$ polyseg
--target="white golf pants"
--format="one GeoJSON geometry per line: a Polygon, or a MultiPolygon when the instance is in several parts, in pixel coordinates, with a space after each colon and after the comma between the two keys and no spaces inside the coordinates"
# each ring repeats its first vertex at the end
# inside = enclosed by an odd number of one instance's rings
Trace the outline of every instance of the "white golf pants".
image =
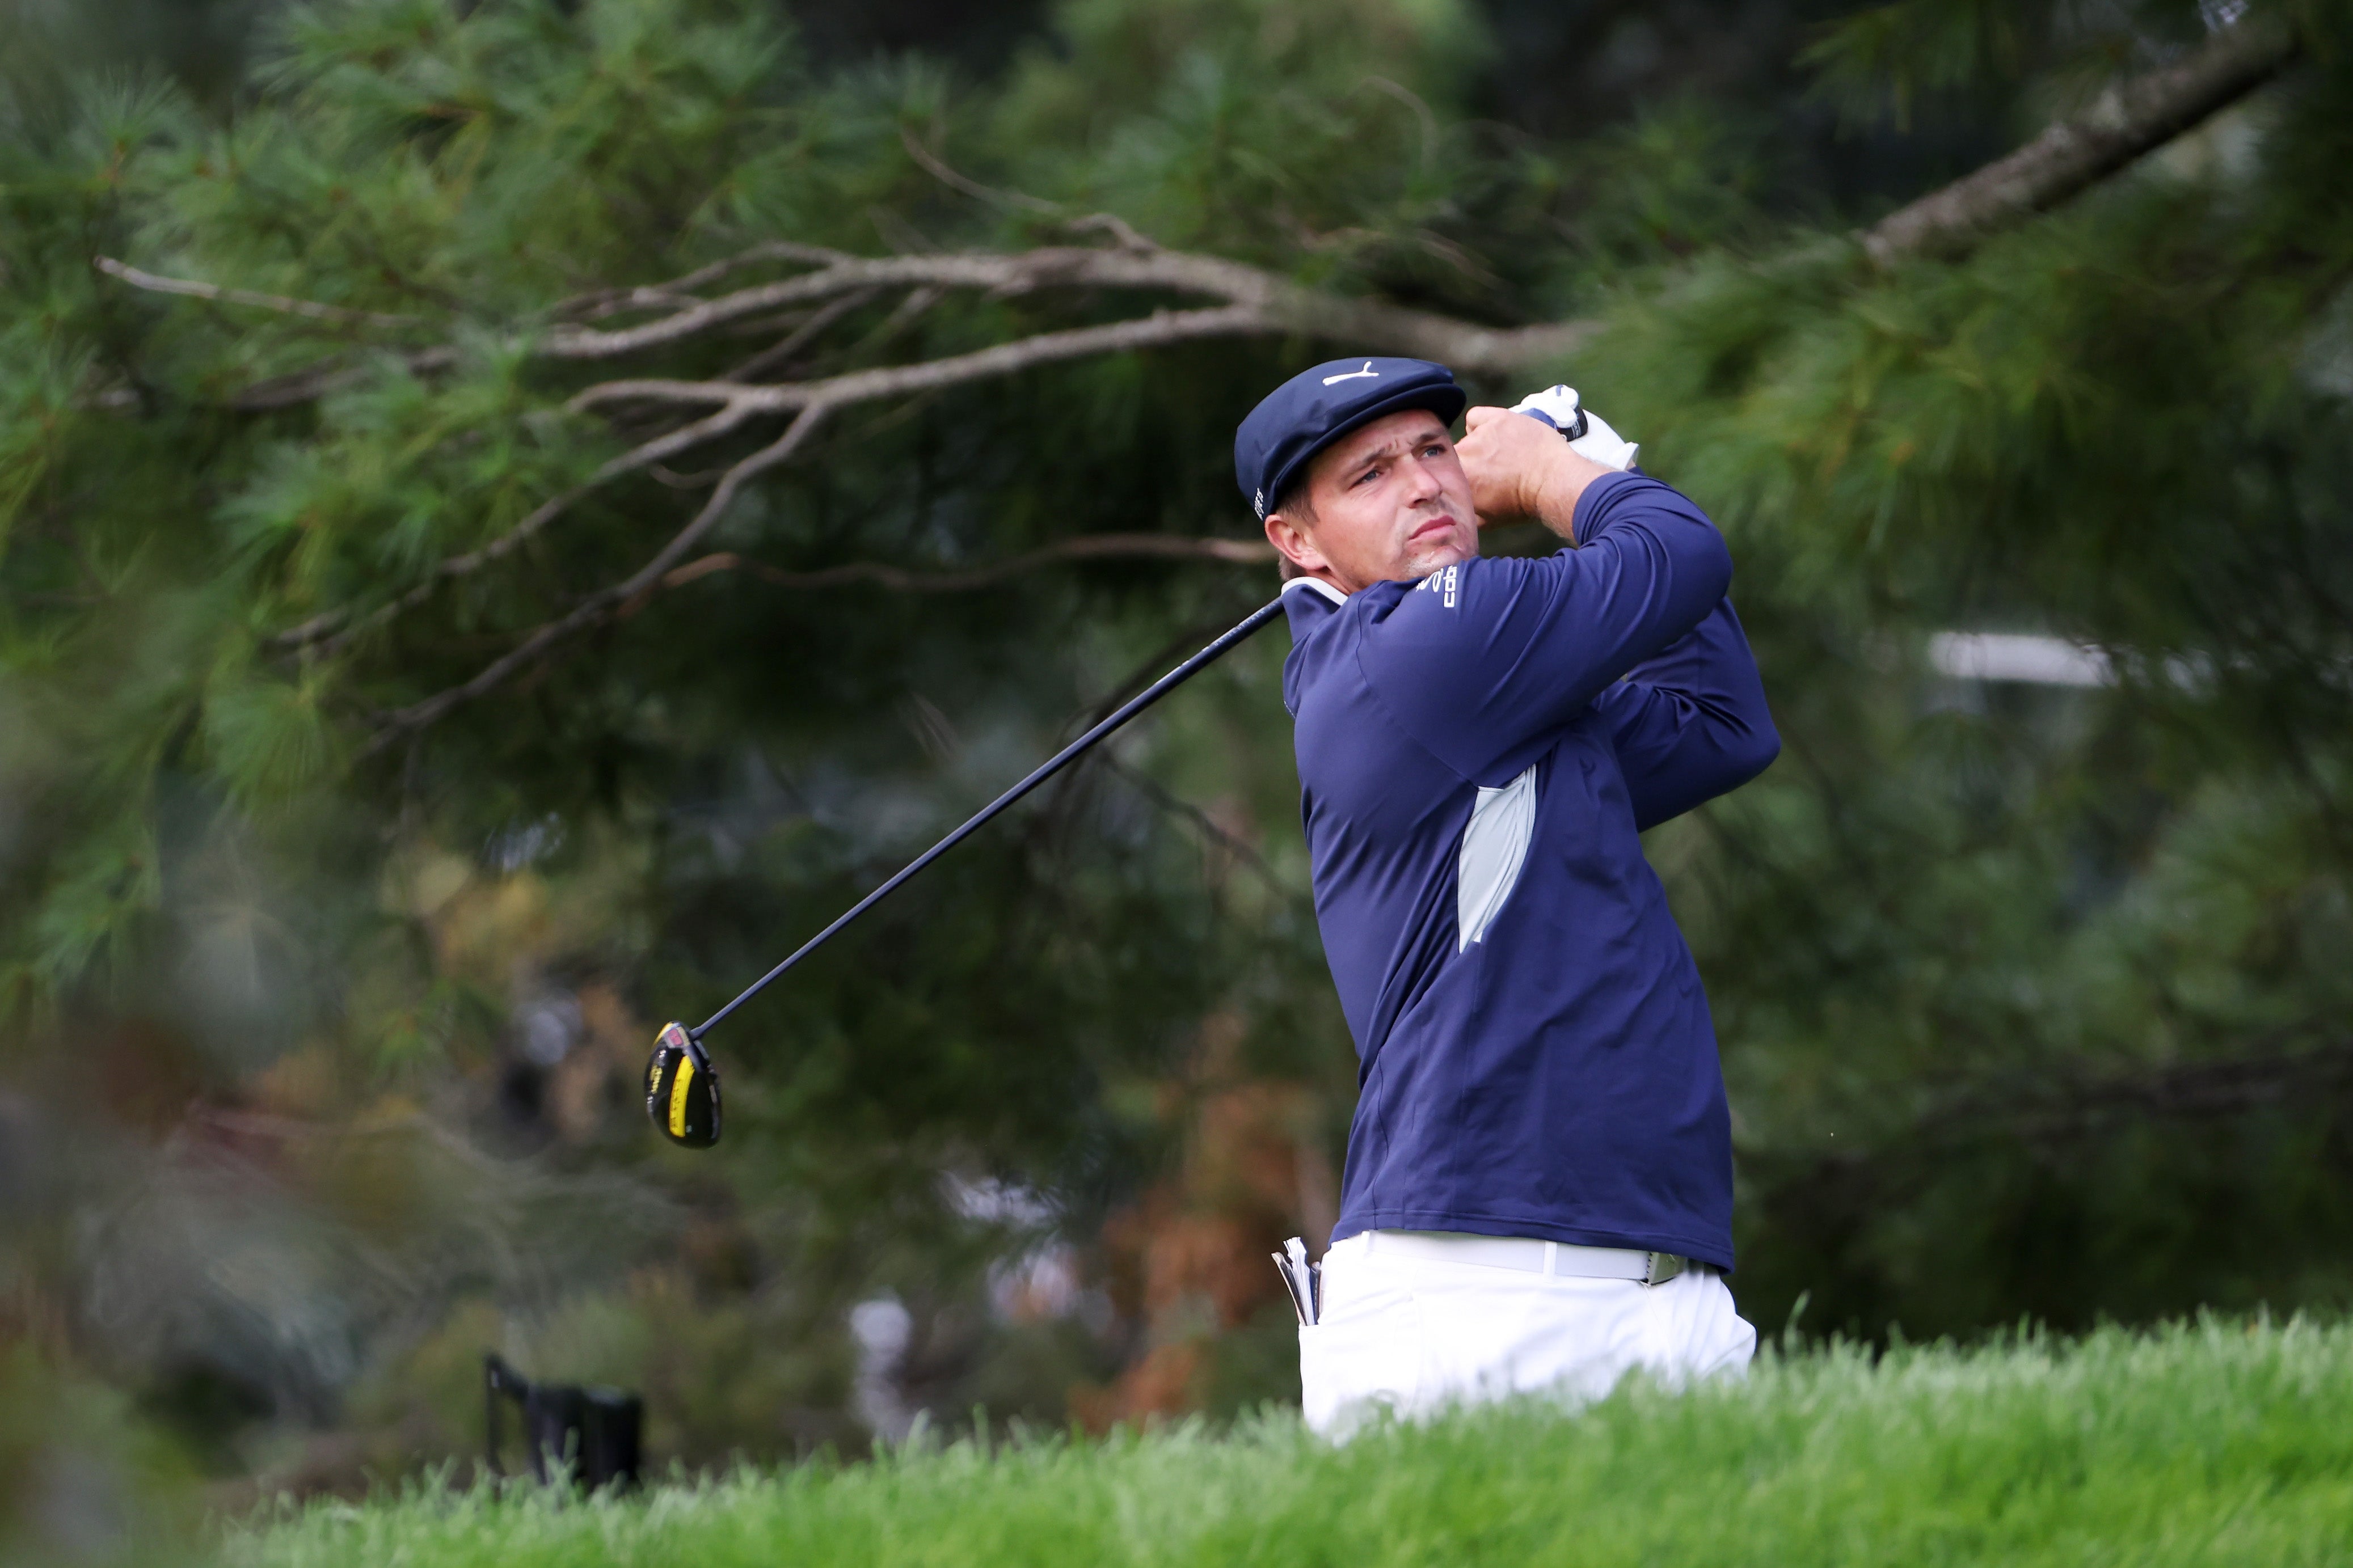
{"type": "Polygon", "coordinates": [[[1755,1352],[1756,1331],[1739,1316],[1721,1275],[1696,1268],[1655,1287],[1630,1280],[1556,1277],[1483,1265],[1372,1252],[1362,1235],[1335,1244],[1323,1261],[1322,1321],[1300,1331],[1303,1415],[1311,1429],[1341,1441],[1383,1408],[1410,1419],[1459,1405],[1525,1393],[1552,1394],[1571,1404],[1602,1397],[1630,1371],[1640,1367],[1670,1385],[1721,1373],[1743,1374],[1755,1352]]]}

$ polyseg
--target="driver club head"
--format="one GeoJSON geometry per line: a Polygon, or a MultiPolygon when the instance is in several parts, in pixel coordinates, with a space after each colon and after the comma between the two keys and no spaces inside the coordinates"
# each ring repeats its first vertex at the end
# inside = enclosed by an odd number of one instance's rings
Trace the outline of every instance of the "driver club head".
{"type": "Polygon", "coordinates": [[[721,1134],[721,1098],[718,1076],[710,1057],[681,1023],[667,1023],[659,1032],[647,1072],[647,1109],[657,1130],[672,1142],[685,1147],[702,1149],[715,1145],[721,1134]]]}

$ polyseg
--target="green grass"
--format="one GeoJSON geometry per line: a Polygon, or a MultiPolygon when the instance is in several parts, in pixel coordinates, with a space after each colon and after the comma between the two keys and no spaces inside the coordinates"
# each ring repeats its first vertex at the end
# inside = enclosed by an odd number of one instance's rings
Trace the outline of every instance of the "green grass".
{"type": "Polygon", "coordinates": [[[1761,1362],[1749,1381],[1677,1396],[1634,1385],[1574,1416],[1523,1404],[1371,1433],[1337,1450],[1306,1436],[1293,1417],[1271,1413],[1220,1435],[1193,1426],[1099,1444],[1057,1440],[903,1452],[872,1464],[816,1467],[656,1488],[634,1501],[582,1503],[423,1488],[362,1506],[322,1504],[238,1530],[227,1543],[229,1561],[259,1568],[579,1564],[753,1565],[1227,1564],[1671,1564],[2243,1563],[2273,1568],[2353,1559],[2353,1328],[2211,1322],[2144,1335],[2107,1331],[2079,1342],[2030,1341],[1986,1350],[1905,1349],[1877,1362],[1844,1350],[1761,1362]]]}

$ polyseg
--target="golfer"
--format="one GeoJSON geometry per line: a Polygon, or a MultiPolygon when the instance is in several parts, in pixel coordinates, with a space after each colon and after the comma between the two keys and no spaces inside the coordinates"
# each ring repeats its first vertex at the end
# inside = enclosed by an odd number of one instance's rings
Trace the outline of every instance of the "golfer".
{"type": "Polygon", "coordinates": [[[1411,1416],[1457,1402],[1537,1389],[1595,1397],[1636,1366],[1672,1382],[1746,1368],[1756,1341],[1730,1297],[1732,1175],[1727,1106],[1710,1016],[1696,970],[1637,835],[1757,775],[1779,750],[1754,660],[1727,596],[1731,563],[1721,534],[1688,498],[1626,467],[1632,450],[1597,419],[1575,443],[1574,394],[1556,388],[1547,418],[1473,407],[1460,442],[1449,431],[1468,400],[1443,365],[1379,357],[1319,365],[1277,388],[1237,431],[1237,477],[1284,563],[1293,648],[1285,667],[1319,927],[1360,1061],[1360,1089],[1317,1322],[1301,1330],[1303,1407],[1312,1427],[1339,1436],[1382,1405],[1411,1416]],[[1482,525],[1533,517],[1576,547],[1541,559],[1481,559],[1482,525]]]}

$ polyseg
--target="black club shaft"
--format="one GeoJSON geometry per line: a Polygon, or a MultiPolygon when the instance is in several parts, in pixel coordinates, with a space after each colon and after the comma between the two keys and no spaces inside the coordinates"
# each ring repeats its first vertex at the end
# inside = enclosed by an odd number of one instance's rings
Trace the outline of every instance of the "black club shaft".
{"type": "Polygon", "coordinates": [[[1283,613],[1283,601],[1280,595],[1094,725],[855,904],[691,1032],[698,1042],[712,1028],[927,866],[1170,692],[1283,613]]]}

